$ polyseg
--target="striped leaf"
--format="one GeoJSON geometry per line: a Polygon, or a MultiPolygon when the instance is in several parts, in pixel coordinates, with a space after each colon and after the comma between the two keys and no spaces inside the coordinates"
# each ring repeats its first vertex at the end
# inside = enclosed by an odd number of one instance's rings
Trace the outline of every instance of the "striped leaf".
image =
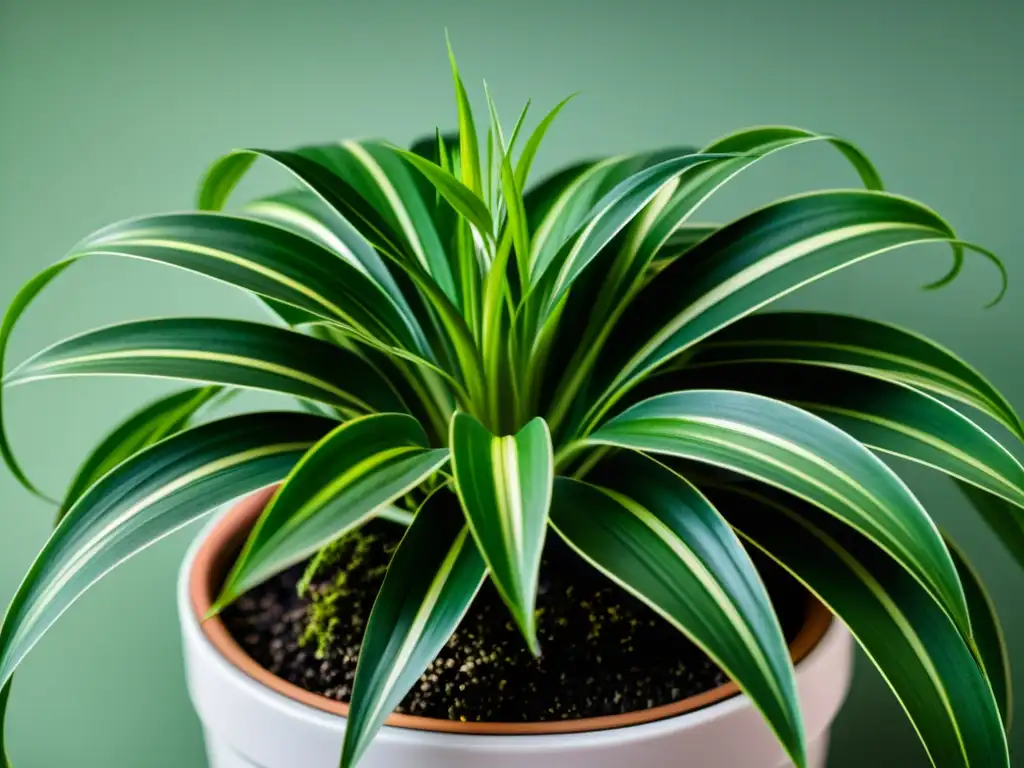
{"type": "Polygon", "coordinates": [[[649,382],[663,391],[690,388],[744,390],[788,402],[823,418],[875,451],[908,459],[926,465],[972,484],[1024,508],[1024,468],[1012,454],[982,428],[949,406],[921,391],[895,382],[867,377],[856,371],[808,366],[751,363],[730,365],[659,376],[649,382]]]}
{"type": "Polygon", "coordinates": [[[109,471],[138,452],[169,436],[184,430],[199,411],[219,396],[223,400],[222,390],[214,386],[184,390],[159,399],[136,412],[106,435],[80,466],[67,491],[61,504],[57,519],[58,524],[83,493],[109,471]]]}
{"type": "Polygon", "coordinates": [[[350,710],[347,718],[341,768],[354,768],[387,717],[400,702],[448,641],[468,610],[486,575],[486,567],[449,490],[441,488],[429,497],[415,515],[389,565],[387,573],[370,615],[359,655],[350,710]]]}
{"type": "Polygon", "coordinates": [[[535,418],[513,436],[496,437],[470,415],[459,412],[452,419],[450,442],[455,485],[470,528],[490,571],[492,580],[511,611],[532,651],[539,654],[536,635],[535,608],[538,578],[551,498],[553,476],[553,460],[550,436],[543,419],[535,418]]]}
{"type": "Polygon", "coordinates": [[[149,376],[198,381],[272,391],[341,407],[351,411],[405,411],[402,401],[382,376],[357,355],[332,344],[281,328],[244,321],[211,318],[147,320],[112,326],[67,339],[35,355],[5,377],[4,386],[68,376],[101,375],[149,376]]]}
{"type": "Polygon", "coordinates": [[[597,367],[599,399],[586,423],[592,424],[629,388],[651,371],[740,318],[818,278],[869,257],[907,245],[930,242],[956,242],[953,230],[930,209],[906,199],[874,191],[829,191],[793,197],[768,206],[728,224],[698,244],[682,259],[663,271],[640,292],[625,313],[607,342],[606,353],[597,367]]]}
{"type": "Polygon", "coordinates": [[[631,255],[620,268],[620,277],[616,299],[620,300],[630,294],[656,255],[664,248],[671,238],[710,197],[738,175],[762,160],[783,150],[805,145],[825,142],[831,144],[849,160],[868,189],[882,189],[881,179],[868,158],[853,145],[840,138],[786,126],[766,126],[737,132],[717,140],[702,150],[701,154],[728,154],[741,155],[719,162],[699,165],[686,171],[669,199],[637,239],[631,255]]]}
{"type": "Polygon", "coordinates": [[[417,420],[402,414],[376,414],[343,423],[317,443],[295,467],[262,513],[226,580],[213,610],[218,612],[248,590],[307,557],[360,525],[384,507],[419,485],[448,461],[448,449],[429,449],[425,433],[417,420]]]}
{"type": "Polygon", "coordinates": [[[362,271],[319,244],[285,229],[260,221],[212,213],[186,213],[153,216],[125,221],[101,230],[77,245],[71,256],[99,254],[125,256],[158,262],[197,272],[359,330],[376,339],[416,349],[414,337],[407,320],[380,286],[362,271]]]}
{"type": "Polygon", "coordinates": [[[453,49],[446,35],[449,59],[451,67],[458,111],[459,139],[459,162],[463,184],[479,196],[484,193],[477,132],[469,99],[458,69],[453,49]]]}
{"type": "MultiPolygon", "coordinates": [[[[481,364],[471,332],[458,308],[457,292],[448,267],[440,263],[448,257],[439,242],[422,198],[418,198],[420,205],[412,206],[410,202],[418,188],[408,173],[409,169],[390,148],[379,146],[380,154],[374,156],[367,146],[359,145],[358,152],[353,153],[350,141],[345,148],[335,147],[329,152],[323,147],[308,148],[301,153],[264,150],[238,150],[215,163],[204,180],[200,197],[202,207],[221,208],[240,177],[235,168],[247,165],[237,158],[252,156],[268,158],[288,171],[352,224],[372,245],[403,268],[426,299],[449,335],[470,394],[480,397],[483,390],[481,364]],[[393,205],[404,233],[400,236],[383,215],[334,169],[347,160],[362,165],[370,180],[365,185],[368,194],[372,193],[386,201],[378,205],[393,205]],[[403,187],[408,192],[408,198],[395,191],[396,175],[383,180],[382,158],[388,158],[401,167],[403,187]],[[423,266],[429,255],[433,273],[423,266]]],[[[398,354],[398,348],[390,346],[389,351],[398,354]]]]}
{"type": "Polygon", "coordinates": [[[957,567],[970,611],[977,657],[991,685],[1005,729],[1009,731],[1013,710],[1012,679],[1009,654],[1001,624],[993,602],[980,576],[966,555],[947,535],[946,543],[957,567]]]}
{"type": "Polygon", "coordinates": [[[73,506],[44,547],[14,597],[0,628],[0,686],[7,682],[23,658],[68,607],[97,580],[125,560],[166,535],[227,502],[282,479],[308,449],[337,423],[331,419],[293,412],[269,412],[227,418],[179,433],[127,459],[90,488],[73,506]]]}
{"type": "Polygon", "coordinates": [[[783,311],[750,315],[725,328],[695,348],[693,357],[685,362],[686,368],[709,367],[752,362],[775,362],[849,369],[863,374],[906,384],[971,406],[994,418],[1024,440],[1024,427],[1011,405],[987,379],[951,352],[932,341],[905,329],[865,318],[809,311],[783,311]]]}
{"type": "Polygon", "coordinates": [[[814,592],[849,628],[901,702],[923,742],[933,765],[939,768],[1009,767],[1007,741],[991,686],[949,617],[906,571],[864,537],[797,500],[764,493],[735,492],[709,491],[709,497],[743,536],[782,565],[814,592]]]}
{"type": "Polygon", "coordinates": [[[6,712],[13,683],[13,679],[9,679],[3,686],[0,686],[0,768],[13,768],[6,746],[6,712]]]}
{"type": "Polygon", "coordinates": [[[767,593],[753,565],[734,533],[704,496],[678,474],[648,458],[634,454],[620,456],[611,465],[601,464],[601,487],[561,477],[555,481],[551,513],[552,526],[589,563],[650,606],[703,649],[739,685],[761,711],[797,766],[806,766],[806,748],[792,665],[787,646],[767,593]]]}
{"type": "Polygon", "coordinates": [[[1009,503],[1002,498],[980,490],[976,486],[959,481],[957,484],[973,508],[996,535],[1002,544],[1020,566],[1024,569],[1024,514],[1018,505],[1009,503]]]}
{"type": "Polygon", "coordinates": [[[827,422],[794,406],[749,393],[709,390],[665,394],[638,403],[607,423],[588,438],[588,444],[607,445],[675,456],[730,470],[762,481],[815,504],[875,541],[927,587],[949,612],[966,636],[970,635],[968,612],[956,569],[936,527],[919,502],[890,468],[860,443],[827,422]]]}
{"type": "Polygon", "coordinates": [[[474,225],[482,237],[491,237],[494,231],[494,227],[487,205],[472,191],[446,170],[414,153],[395,147],[394,151],[398,153],[430,182],[442,197],[446,199],[458,213],[474,225]]]}
{"type": "Polygon", "coordinates": [[[407,317],[413,317],[405,295],[397,283],[385,260],[350,223],[309,189],[294,189],[256,200],[245,205],[242,210],[246,216],[264,220],[312,240],[327,248],[375,280],[407,317]]]}
{"type": "MultiPolygon", "coordinates": [[[[349,189],[332,182],[329,186],[337,192],[325,200],[342,214],[372,243],[394,248],[405,263],[415,264],[417,269],[428,275],[457,306],[460,302],[455,275],[449,254],[441,239],[432,213],[433,201],[426,198],[419,184],[419,173],[408,166],[408,160],[397,147],[378,141],[344,141],[336,144],[305,147],[296,153],[304,160],[312,160],[349,189]]],[[[292,171],[301,170],[301,179],[308,185],[312,177],[307,168],[294,165],[295,158],[284,158],[290,163],[292,171]]]]}
{"type": "Polygon", "coordinates": [[[534,264],[534,283],[543,301],[542,318],[546,318],[577,277],[597,255],[659,192],[662,188],[688,169],[729,158],[730,155],[685,154],[657,164],[631,176],[619,184],[594,206],[577,232],[553,256],[550,262],[534,264]]]}

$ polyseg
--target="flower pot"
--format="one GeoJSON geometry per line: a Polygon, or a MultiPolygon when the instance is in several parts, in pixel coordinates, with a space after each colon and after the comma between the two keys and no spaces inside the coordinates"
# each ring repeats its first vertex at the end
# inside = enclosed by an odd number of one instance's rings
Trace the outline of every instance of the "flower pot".
{"type": "MultiPolygon", "coordinates": [[[[666,706],[622,715],[542,723],[464,723],[392,714],[361,762],[360,768],[480,768],[544,768],[551,765],[560,768],[665,768],[671,766],[702,768],[782,768],[792,765],[749,699],[729,684],[666,706]]],[[[269,497],[271,489],[252,495],[209,525],[190,550],[181,571],[178,598],[190,695],[203,725],[211,768],[337,768],[345,725],[346,705],[308,692],[271,674],[246,655],[219,619],[200,622],[231,561],[269,497]]],[[[811,604],[804,626],[791,646],[808,737],[810,768],[824,768],[831,724],[846,695],[851,675],[852,643],[847,631],[817,602],[811,604]]]]}

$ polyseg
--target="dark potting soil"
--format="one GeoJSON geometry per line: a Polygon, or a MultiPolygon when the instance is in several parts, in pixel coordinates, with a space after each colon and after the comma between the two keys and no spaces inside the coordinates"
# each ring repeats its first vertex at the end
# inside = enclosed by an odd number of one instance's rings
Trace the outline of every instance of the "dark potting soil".
{"type": "MultiPolygon", "coordinates": [[[[492,584],[485,583],[460,627],[395,711],[419,716],[466,721],[514,722],[559,720],[615,714],[667,704],[716,687],[728,679],[705,654],[649,608],[588,566],[552,535],[546,547],[538,596],[540,658],[532,657],[492,584]]],[[[295,685],[339,701],[349,701],[365,623],[400,533],[394,524],[376,521],[332,548],[310,579],[305,565],[294,567],[242,597],[222,615],[230,633],[258,664],[295,685]]],[[[772,564],[756,560],[778,611],[786,638],[791,641],[803,624],[809,598],[798,584],[772,564]]]]}

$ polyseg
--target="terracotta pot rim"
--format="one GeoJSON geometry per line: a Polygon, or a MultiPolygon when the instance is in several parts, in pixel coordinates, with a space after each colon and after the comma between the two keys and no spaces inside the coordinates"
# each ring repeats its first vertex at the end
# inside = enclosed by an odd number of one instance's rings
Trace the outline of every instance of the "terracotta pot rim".
{"type": "MultiPolygon", "coordinates": [[[[219,616],[203,621],[230,563],[273,492],[272,487],[253,494],[236,505],[213,526],[198,547],[188,577],[189,596],[194,616],[206,638],[222,657],[251,679],[289,699],[329,714],[347,717],[349,705],[308,691],[275,675],[252,659],[235,640],[219,616]]],[[[643,724],[692,712],[723,701],[740,693],[738,688],[732,681],[710,690],[663,706],[621,714],[569,720],[522,723],[482,722],[464,722],[392,713],[385,725],[406,729],[447,733],[490,735],[531,735],[590,732],[643,724]]],[[[789,647],[794,663],[799,663],[819,644],[831,625],[832,615],[819,601],[811,598],[804,625],[789,647]]]]}

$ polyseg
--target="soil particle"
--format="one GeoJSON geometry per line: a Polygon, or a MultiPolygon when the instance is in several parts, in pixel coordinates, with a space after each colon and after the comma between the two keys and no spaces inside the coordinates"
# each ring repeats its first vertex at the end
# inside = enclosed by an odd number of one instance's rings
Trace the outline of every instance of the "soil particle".
{"type": "MultiPolygon", "coordinates": [[[[538,627],[542,657],[532,657],[493,586],[486,582],[461,625],[395,711],[414,715],[462,721],[535,722],[618,714],[667,704],[718,686],[728,679],[707,656],[652,610],[585,564],[552,536],[543,561],[538,601],[538,627]]],[[[328,550],[317,563],[295,566],[240,598],[223,616],[228,629],[250,656],[271,672],[303,688],[342,702],[349,700],[365,624],[401,530],[395,525],[376,521],[328,550]]],[[[790,641],[801,625],[808,599],[799,586],[775,568],[757,561],[779,612],[784,632],[790,641]]]]}

